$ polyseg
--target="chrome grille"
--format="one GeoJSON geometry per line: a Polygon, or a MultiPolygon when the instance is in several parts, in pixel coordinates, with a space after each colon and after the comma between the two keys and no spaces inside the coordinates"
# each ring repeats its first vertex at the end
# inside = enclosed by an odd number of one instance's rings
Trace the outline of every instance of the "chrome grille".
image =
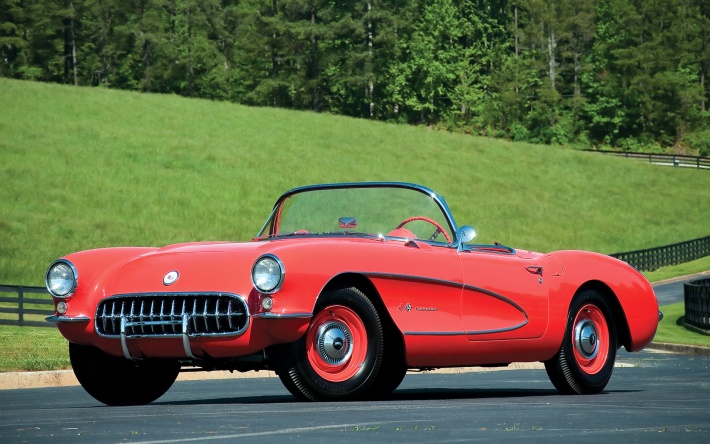
{"type": "Polygon", "coordinates": [[[101,301],[97,308],[95,323],[96,330],[100,335],[112,337],[183,336],[236,335],[242,333],[248,325],[249,315],[247,304],[242,298],[234,294],[214,293],[179,293],[173,294],[158,293],[154,294],[132,294],[112,296],[101,301]]]}

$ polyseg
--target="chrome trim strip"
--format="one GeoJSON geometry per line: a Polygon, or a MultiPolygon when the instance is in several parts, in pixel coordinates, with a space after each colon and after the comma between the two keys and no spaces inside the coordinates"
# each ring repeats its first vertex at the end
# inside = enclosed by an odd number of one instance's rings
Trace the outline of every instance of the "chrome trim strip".
{"type": "Polygon", "coordinates": [[[394,279],[415,281],[429,283],[461,288],[465,287],[464,283],[420,276],[390,273],[370,272],[350,272],[372,277],[386,279],[394,279]]]}
{"type": "Polygon", "coordinates": [[[527,320],[515,326],[497,329],[488,330],[472,331],[467,331],[465,335],[479,335],[488,334],[501,333],[516,330],[524,326],[529,322],[527,320]]]}
{"type": "Polygon", "coordinates": [[[191,347],[189,341],[189,317],[188,313],[184,313],[182,319],[182,340],[185,353],[190,358],[197,360],[199,358],[192,353],[191,347]]]}
{"type": "Polygon", "coordinates": [[[84,315],[70,316],[59,316],[53,315],[45,318],[46,321],[54,324],[63,323],[87,322],[91,320],[90,317],[84,315]]]}
{"type": "Polygon", "coordinates": [[[131,355],[127,345],[126,328],[127,321],[125,316],[121,317],[120,326],[120,336],[122,351],[125,358],[132,361],[136,361],[141,359],[135,358],[131,355]]]}
{"type": "Polygon", "coordinates": [[[414,336],[448,336],[477,335],[490,334],[501,333],[515,330],[520,328],[526,325],[528,322],[527,320],[515,326],[497,329],[487,330],[466,331],[462,332],[404,332],[403,335],[414,336]]]}
{"type": "Polygon", "coordinates": [[[308,319],[313,317],[313,313],[292,313],[284,314],[265,312],[263,313],[259,313],[252,316],[253,318],[268,319],[308,319]]]}

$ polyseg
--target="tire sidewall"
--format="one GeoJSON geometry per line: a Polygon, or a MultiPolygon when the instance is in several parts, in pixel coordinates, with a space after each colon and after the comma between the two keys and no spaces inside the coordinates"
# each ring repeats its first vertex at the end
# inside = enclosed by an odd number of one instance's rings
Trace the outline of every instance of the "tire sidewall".
{"type": "MultiPolygon", "coordinates": [[[[342,305],[355,312],[364,325],[367,337],[367,351],[361,367],[353,376],[343,382],[333,382],[323,378],[312,367],[306,355],[306,341],[305,337],[296,342],[296,354],[299,358],[294,366],[303,377],[303,382],[322,395],[329,397],[343,397],[357,393],[363,393],[374,381],[374,375],[380,368],[382,362],[383,334],[380,318],[371,302],[356,290],[352,289],[342,289],[329,294],[318,304],[314,313],[319,313],[331,306],[342,305]]],[[[311,333],[310,327],[306,336],[311,333]]]]}
{"type": "Polygon", "coordinates": [[[563,343],[569,372],[573,379],[581,383],[584,391],[597,391],[603,389],[609,381],[614,367],[617,347],[617,337],[616,330],[611,310],[606,302],[600,294],[595,291],[587,290],[579,295],[573,302],[569,311],[565,336],[563,343]],[[606,361],[601,369],[597,372],[593,374],[588,373],[583,370],[578,363],[575,357],[573,338],[574,321],[581,308],[590,304],[596,306],[602,313],[606,320],[607,326],[607,331],[602,334],[608,334],[608,348],[606,361]]]}

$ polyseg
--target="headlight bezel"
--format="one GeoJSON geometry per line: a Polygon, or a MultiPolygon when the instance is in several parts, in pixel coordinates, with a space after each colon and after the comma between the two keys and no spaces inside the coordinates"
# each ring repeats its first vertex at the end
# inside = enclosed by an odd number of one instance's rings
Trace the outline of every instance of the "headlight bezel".
{"type": "Polygon", "coordinates": [[[45,284],[47,289],[52,296],[61,299],[65,299],[73,295],[78,285],[78,273],[73,263],[65,259],[58,259],[49,266],[45,275],[45,284]],[[53,270],[60,266],[68,267],[71,274],[71,285],[67,286],[60,284],[59,288],[64,287],[67,291],[58,292],[56,291],[57,285],[51,285],[49,281],[58,279],[58,276],[50,276],[53,270]]]}
{"type": "Polygon", "coordinates": [[[261,293],[270,295],[279,291],[283,285],[285,278],[285,268],[282,261],[275,255],[268,253],[261,256],[254,262],[251,272],[251,280],[255,289],[261,293]],[[257,277],[256,274],[258,273],[257,268],[267,261],[272,261],[271,266],[266,266],[267,269],[271,270],[274,266],[278,268],[278,272],[264,273],[271,277],[270,281],[278,280],[264,287],[264,280],[257,277]]]}

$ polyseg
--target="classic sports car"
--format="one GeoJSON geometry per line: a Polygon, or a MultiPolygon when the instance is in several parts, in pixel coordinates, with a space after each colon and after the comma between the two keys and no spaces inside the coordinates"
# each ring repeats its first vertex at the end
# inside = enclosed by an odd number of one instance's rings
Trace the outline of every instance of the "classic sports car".
{"type": "Polygon", "coordinates": [[[628,264],[601,254],[578,251],[560,251],[544,254],[502,246],[473,244],[474,228],[456,224],[444,199],[426,187],[404,183],[354,183],[306,186],[283,193],[259,234],[249,243],[190,243],[157,248],[110,248],[73,253],[50,264],[45,281],[55,303],[56,315],[49,317],[68,340],[72,368],[83,388],[98,401],[114,406],[153,402],[168,390],[181,370],[274,370],[290,393],[302,400],[338,400],[382,397],[397,388],[408,370],[461,366],[504,366],[513,362],[542,361],[554,386],[562,393],[587,394],[603,391],[611,376],[618,347],[638,352],[652,341],[661,315],[654,292],[646,279],[628,264]]]}

